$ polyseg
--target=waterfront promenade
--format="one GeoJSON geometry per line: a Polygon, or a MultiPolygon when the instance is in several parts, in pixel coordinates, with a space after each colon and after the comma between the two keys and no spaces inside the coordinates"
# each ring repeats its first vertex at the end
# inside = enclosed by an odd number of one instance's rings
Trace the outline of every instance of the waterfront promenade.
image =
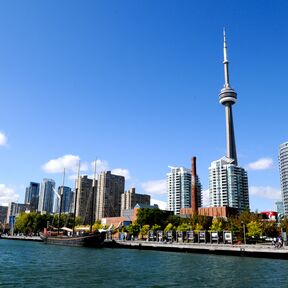
{"type": "Polygon", "coordinates": [[[169,251],[191,253],[213,254],[224,255],[238,256],[257,257],[265,258],[284,259],[288,259],[288,247],[286,246],[279,248],[274,247],[272,244],[255,244],[257,245],[249,244],[246,245],[242,244],[221,244],[199,243],[182,243],[176,242],[168,243],[164,242],[148,241],[134,241],[116,240],[108,241],[110,240],[104,242],[104,247],[115,248],[124,248],[135,249],[148,250],[169,251]]]}
{"type": "MultiPolygon", "coordinates": [[[[167,251],[174,252],[208,254],[224,255],[237,256],[254,257],[263,258],[284,259],[288,260],[288,246],[277,248],[271,244],[224,244],[196,243],[167,242],[148,241],[134,240],[135,241],[127,240],[105,240],[104,244],[104,248],[120,248],[146,250],[167,251]]],[[[40,242],[43,240],[38,236],[15,236],[1,235],[1,239],[14,240],[18,240],[40,242]]]]}

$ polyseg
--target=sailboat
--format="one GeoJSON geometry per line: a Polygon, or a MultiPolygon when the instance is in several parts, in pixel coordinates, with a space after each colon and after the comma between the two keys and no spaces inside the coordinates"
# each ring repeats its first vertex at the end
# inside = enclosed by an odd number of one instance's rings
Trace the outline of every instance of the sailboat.
{"type": "MultiPolygon", "coordinates": [[[[56,232],[47,231],[46,228],[43,233],[40,233],[40,236],[44,243],[48,244],[70,246],[74,246],[97,247],[101,247],[103,244],[106,237],[106,232],[102,231],[92,231],[92,225],[93,205],[91,205],[91,210],[92,208],[90,227],[89,231],[82,230],[75,232],[76,207],[78,190],[78,184],[75,189],[74,214],[74,220],[73,229],[68,228],[64,227],[60,229],[60,221],[62,206],[62,202],[64,191],[65,168],[64,170],[63,181],[60,198],[60,208],[58,226],[58,231],[56,232]]],[[[96,160],[95,162],[95,167],[93,183],[92,188],[92,200],[93,202],[96,186],[96,160]]],[[[79,162],[78,175],[78,180],[79,182],[80,164],[79,162]]]]}

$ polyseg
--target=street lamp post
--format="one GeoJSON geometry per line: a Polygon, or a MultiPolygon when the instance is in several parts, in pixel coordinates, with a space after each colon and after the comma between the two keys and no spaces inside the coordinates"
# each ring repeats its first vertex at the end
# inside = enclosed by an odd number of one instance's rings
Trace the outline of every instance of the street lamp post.
{"type": "Polygon", "coordinates": [[[244,245],[246,245],[246,234],[245,227],[245,223],[243,221],[241,222],[243,225],[243,229],[244,241],[244,245]]]}

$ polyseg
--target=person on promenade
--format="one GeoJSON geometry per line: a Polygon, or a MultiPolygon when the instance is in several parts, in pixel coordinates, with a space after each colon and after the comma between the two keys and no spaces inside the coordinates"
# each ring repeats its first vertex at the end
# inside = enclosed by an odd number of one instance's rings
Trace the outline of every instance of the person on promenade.
{"type": "Polygon", "coordinates": [[[281,248],[283,245],[283,239],[280,235],[278,238],[277,236],[276,242],[273,238],[272,244],[273,244],[275,248],[281,248]]]}
{"type": "Polygon", "coordinates": [[[278,247],[279,248],[281,248],[283,245],[283,238],[280,236],[278,240],[278,244],[279,242],[278,247]]]}

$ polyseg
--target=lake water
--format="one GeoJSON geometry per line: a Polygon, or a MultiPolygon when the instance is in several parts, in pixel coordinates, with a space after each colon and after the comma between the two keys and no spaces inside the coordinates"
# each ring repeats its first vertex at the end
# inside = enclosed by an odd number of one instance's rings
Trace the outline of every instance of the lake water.
{"type": "Polygon", "coordinates": [[[0,287],[135,287],[283,287],[288,288],[288,261],[239,257],[181,253],[103,248],[104,249],[69,247],[46,245],[40,242],[31,242],[0,239],[0,287]]]}

